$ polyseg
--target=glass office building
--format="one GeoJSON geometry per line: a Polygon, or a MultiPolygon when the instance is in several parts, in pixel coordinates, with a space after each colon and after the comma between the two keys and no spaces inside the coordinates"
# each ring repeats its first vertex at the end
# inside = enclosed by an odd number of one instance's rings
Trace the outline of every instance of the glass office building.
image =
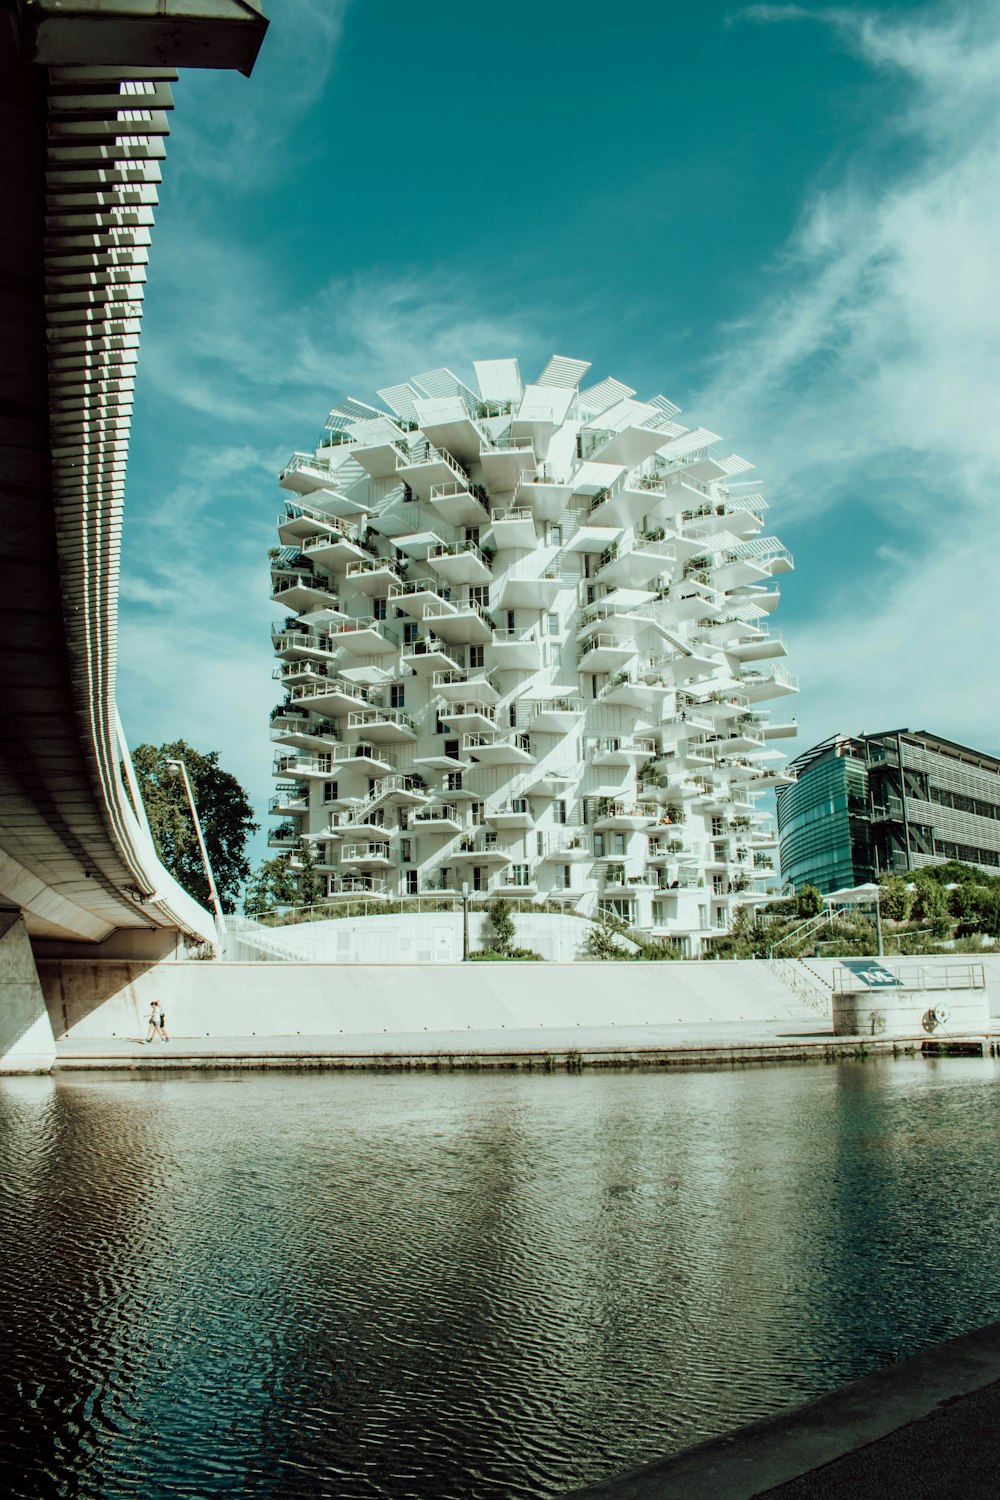
{"type": "Polygon", "coordinates": [[[777,807],[781,868],[786,883],[797,887],[809,882],[825,892],[865,882],[885,872],[903,873],[931,864],[957,859],[995,874],[1000,873],[1000,758],[926,732],[901,729],[870,735],[832,737],[800,755],[787,769],[798,777],[793,785],[778,788],[777,807]]]}

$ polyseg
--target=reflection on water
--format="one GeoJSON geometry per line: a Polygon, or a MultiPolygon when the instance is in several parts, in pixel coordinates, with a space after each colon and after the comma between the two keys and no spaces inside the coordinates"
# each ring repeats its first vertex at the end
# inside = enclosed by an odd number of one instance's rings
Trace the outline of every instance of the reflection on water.
{"type": "Polygon", "coordinates": [[[18,1496],[119,1497],[545,1497],[770,1413],[955,1333],[1000,1318],[1000,1245],[988,1206],[999,1109],[995,1064],[961,1059],[699,1074],[558,1077],[266,1075],[6,1080],[0,1090],[0,1334],[5,1490],[18,1496]]]}

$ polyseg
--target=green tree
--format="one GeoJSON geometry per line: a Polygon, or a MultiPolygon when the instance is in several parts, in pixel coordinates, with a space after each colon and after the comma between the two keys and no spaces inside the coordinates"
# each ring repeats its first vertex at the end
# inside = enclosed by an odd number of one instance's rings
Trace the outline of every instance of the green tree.
{"type": "Polygon", "coordinates": [[[906,920],[910,910],[912,894],[902,878],[892,875],[883,875],[879,881],[879,903],[882,917],[892,922],[901,922],[906,920]]]}
{"type": "Polygon", "coordinates": [[[952,925],[948,905],[948,897],[942,885],[932,878],[922,878],[918,875],[914,882],[915,888],[910,914],[918,921],[929,927],[934,938],[944,938],[950,935],[952,925]]]}
{"type": "Polygon", "coordinates": [[[322,900],[325,894],[322,878],[317,871],[315,855],[311,841],[303,840],[300,846],[299,857],[301,864],[301,872],[298,878],[298,903],[307,906],[316,905],[322,900]]]}
{"type": "Polygon", "coordinates": [[[797,915],[801,918],[807,918],[817,915],[823,909],[823,901],[821,893],[814,885],[805,884],[798,889],[795,897],[797,915]]]}
{"type": "Polygon", "coordinates": [[[258,866],[249,879],[244,900],[244,912],[251,916],[282,906],[295,904],[298,899],[298,887],[295,873],[290,869],[289,856],[285,853],[280,853],[258,866]]]}
{"type": "Polygon", "coordinates": [[[205,840],[208,855],[223,910],[233,912],[240,887],[251,871],[245,850],[249,837],[258,829],[249,800],[237,779],[219,766],[218,752],[202,754],[180,739],[157,747],[143,743],[131,755],[155,846],[164,865],[197,901],[210,908],[209,889],[182,775],[168,761],[179,760],[185,762],[205,840]]]}
{"type": "Polygon", "coordinates": [[[499,898],[492,902],[489,908],[490,934],[488,946],[498,953],[510,955],[516,930],[509,901],[499,898]]]}

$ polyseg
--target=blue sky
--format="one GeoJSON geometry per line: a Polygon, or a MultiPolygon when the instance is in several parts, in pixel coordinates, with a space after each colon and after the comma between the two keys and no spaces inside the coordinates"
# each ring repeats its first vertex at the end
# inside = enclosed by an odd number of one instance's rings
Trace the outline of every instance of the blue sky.
{"type": "Polygon", "coordinates": [[[262,811],[271,789],[268,711],[274,702],[266,553],[283,496],[275,476],[290,452],[311,445],[334,401],[442,364],[466,374],[473,358],[517,356],[528,379],[556,352],[587,359],[646,394],[661,390],[754,463],[771,501],[768,525],[796,554],[777,617],[799,682],[800,749],[833,732],[920,726],[999,753],[995,607],[1000,549],[1000,277],[1000,5],[728,5],[639,0],[620,13],[587,0],[510,0],[499,10],[446,0],[271,0],[271,27],[252,78],[190,71],[180,80],[152,247],[130,464],[124,546],[119,704],[130,744],[184,737],[201,750],[217,749],[262,811]]]}

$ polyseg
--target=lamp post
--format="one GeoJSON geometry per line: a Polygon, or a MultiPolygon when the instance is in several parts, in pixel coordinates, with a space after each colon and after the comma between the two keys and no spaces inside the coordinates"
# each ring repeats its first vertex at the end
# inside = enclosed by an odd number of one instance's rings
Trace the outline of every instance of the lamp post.
{"type": "Polygon", "coordinates": [[[462,886],[463,935],[463,962],[468,961],[469,955],[469,885],[466,880],[462,886]]]}
{"type": "Polygon", "coordinates": [[[217,925],[221,931],[224,927],[224,922],[221,904],[210,863],[192,788],[185,762],[179,759],[167,758],[166,763],[174,769],[175,773],[179,769],[182,776],[204,867],[217,925]]]}

